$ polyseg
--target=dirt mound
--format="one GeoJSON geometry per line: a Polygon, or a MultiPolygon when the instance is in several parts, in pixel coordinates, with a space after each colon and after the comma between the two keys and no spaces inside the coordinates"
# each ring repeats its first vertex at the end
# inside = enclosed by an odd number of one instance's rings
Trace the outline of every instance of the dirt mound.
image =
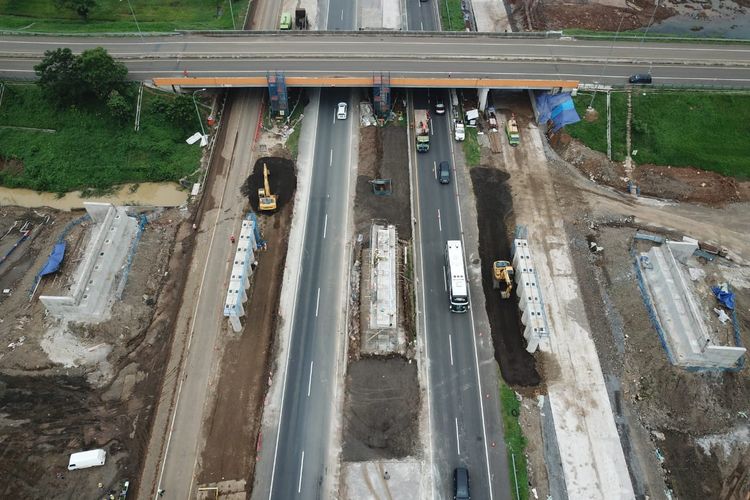
{"type": "MultiPolygon", "coordinates": [[[[633,178],[640,190],[641,195],[721,206],[726,203],[745,201],[750,201],[750,182],[724,176],[718,173],[689,167],[674,167],[645,164],[636,166],[633,170],[633,178]]],[[[591,149],[563,133],[556,136],[552,143],[554,148],[562,158],[574,166],[592,181],[613,187],[624,192],[627,188],[626,174],[622,163],[610,161],[605,154],[591,149]]]]}
{"type": "Polygon", "coordinates": [[[409,363],[405,358],[399,357],[388,358],[372,357],[358,360],[349,364],[346,386],[345,419],[343,442],[343,457],[345,461],[365,461],[377,459],[394,459],[413,455],[418,441],[418,415],[420,403],[416,363],[409,363]]]}
{"type": "Polygon", "coordinates": [[[397,126],[388,126],[383,128],[367,127],[360,130],[359,161],[354,214],[356,232],[369,237],[369,228],[373,219],[380,219],[396,225],[399,238],[406,240],[411,238],[411,220],[407,136],[405,128],[397,126]],[[392,179],[392,195],[380,196],[373,193],[370,181],[376,178],[381,179],[392,179]]]}
{"type": "MultiPolygon", "coordinates": [[[[636,1],[632,7],[624,8],[615,7],[590,1],[577,2],[573,5],[567,2],[547,1],[536,2],[523,21],[524,26],[530,30],[552,30],[576,28],[599,31],[623,31],[634,30],[648,25],[654,10],[654,2],[645,0],[636,1]]],[[[659,5],[654,16],[654,22],[658,22],[669,17],[674,14],[675,10],[659,5]]]]}
{"type": "Polygon", "coordinates": [[[477,167],[470,171],[477,206],[479,237],[479,252],[482,263],[482,281],[486,302],[486,310],[491,326],[495,356],[499,364],[503,378],[511,385],[532,386],[540,384],[540,376],[536,368],[535,358],[525,350],[525,342],[521,333],[518,306],[515,296],[507,300],[501,299],[498,291],[493,289],[490,263],[499,259],[510,260],[510,231],[507,225],[512,224],[512,200],[507,182],[509,175],[496,169],[477,167]]]}
{"type": "Polygon", "coordinates": [[[264,187],[263,165],[267,165],[269,172],[269,183],[272,194],[277,195],[277,211],[281,209],[292,200],[296,187],[296,175],[294,162],[288,159],[279,157],[262,157],[257,160],[254,166],[252,174],[248,177],[241,189],[242,194],[248,197],[253,211],[258,212],[258,189],[264,187]]]}

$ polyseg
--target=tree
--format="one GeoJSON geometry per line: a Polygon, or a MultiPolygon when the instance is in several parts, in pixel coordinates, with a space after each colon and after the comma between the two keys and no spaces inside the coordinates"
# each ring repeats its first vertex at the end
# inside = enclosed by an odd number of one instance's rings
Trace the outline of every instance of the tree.
{"type": "Polygon", "coordinates": [[[77,61],[77,57],[67,48],[59,48],[55,50],[45,52],[45,56],[41,63],[35,66],[34,69],[39,79],[38,83],[48,95],[63,103],[71,103],[79,99],[82,94],[80,67],[77,61]]]}
{"type": "Polygon", "coordinates": [[[187,95],[177,95],[172,102],[169,109],[169,116],[174,123],[180,125],[186,129],[190,129],[196,126],[197,117],[192,97],[187,95]]]}
{"type": "Polygon", "coordinates": [[[109,55],[105,49],[101,47],[84,51],[78,58],[79,71],[86,91],[93,93],[98,99],[103,100],[107,99],[113,91],[120,91],[124,88],[127,69],[122,63],[116,61],[109,55]]]}
{"type": "Polygon", "coordinates": [[[55,2],[58,8],[63,8],[75,11],[84,21],[88,21],[88,16],[91,10],[96,7],[96,0],[56,0],[55,2]]]}
{"type": "Polygon", "coordinates": [[[107,100],[107,106],[113,116],[122,121],[124,121],[130,117],[132,110],[131,106],[127,99],[121,94],[117,90],[113,90],[110,94],[107,100]]]}

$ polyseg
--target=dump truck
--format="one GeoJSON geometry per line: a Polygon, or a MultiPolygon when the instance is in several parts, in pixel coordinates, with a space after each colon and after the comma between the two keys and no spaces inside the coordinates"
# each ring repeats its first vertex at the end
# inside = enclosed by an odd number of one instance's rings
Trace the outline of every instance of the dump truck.
{"type": "Polygon", "coordinates": [[[425,152],[429,151],[430,143],[429,118],[429,114],[428,110],[418,109],[414,111],[415,118],[415,122],[416,148],[418,152],[425,152]]]}
{"type": "Polygon", "coordinates": [[[465,127],[463,123],[463,122],[455,122],[455,126],[454,137],[456,141],[464,141],[465,139],[465,127]]]}
{"type": "Polygon", "coordinates": [[[506,299],[510,298],[513,287],[513,280],[514,270],[510,262],[503,260],[498,260],[493,262],[493,271],[492,275],[493,279],[493,288],[500,290],[502,299],[506,299]]]}
{"type": "Polygon", "coordinates": [[[520,142],[520,137],[516,120],[514,114],[512,114],[510,119],[507,120],[506,125],[506,133],[510,146],[517,146],[520,142]]]}

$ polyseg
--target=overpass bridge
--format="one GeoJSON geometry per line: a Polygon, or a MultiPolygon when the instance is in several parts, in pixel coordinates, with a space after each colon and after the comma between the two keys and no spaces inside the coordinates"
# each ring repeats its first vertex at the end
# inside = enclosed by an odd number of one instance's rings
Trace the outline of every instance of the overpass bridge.
{"type": "Polygon", "coordinates": [[[198,87],[266,86],[268,73],[284,73],[288,86],[371,86],[374,74],[388,74],[393,87],[574,88],[578,83],[622,85],[632,73],[651,71],[656,84],[696,86],[711,85],[734,87],[750,87],[750,44],[732,44],[666,43],[575,39],[541,34],[386,32],[265,32],[189,33],[166,36],[128,37],[86,37],[0,36],[0,79],[34,79],[33,67],[47,50],[65,46],[76,52],[99,46],[106,48],[112,56],[127,65],[131,79],[154,80],[157,84],[198,87]]]}

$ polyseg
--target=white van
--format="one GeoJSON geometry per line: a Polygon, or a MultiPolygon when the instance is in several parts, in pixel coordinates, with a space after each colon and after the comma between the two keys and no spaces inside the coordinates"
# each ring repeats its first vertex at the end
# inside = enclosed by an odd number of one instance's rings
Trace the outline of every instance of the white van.
{"type": "Polygon", "coordinates": [[[82,469],[104,465],[106,460],[106,451],[103,449],[95,449],[71,454],[69,461],[68,470],[82,469]]]}

